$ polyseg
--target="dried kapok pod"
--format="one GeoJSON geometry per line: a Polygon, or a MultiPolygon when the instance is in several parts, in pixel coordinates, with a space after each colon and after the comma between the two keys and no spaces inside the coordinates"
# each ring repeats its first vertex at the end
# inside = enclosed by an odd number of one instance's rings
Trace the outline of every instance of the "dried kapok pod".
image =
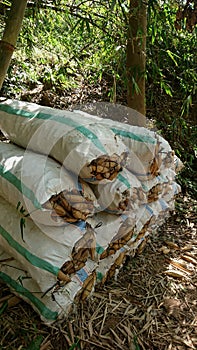
{"type": "Polygon", "coordinates": [[[116,270],[120,268],[123,263],[124,260],[126,255],[126,251],[122,252],[121,252],[119,256],[116,259],[114,263],[110,268],[106,274],[103,278],[101,282],[101,284],[105,284],[104,283],[112,278],[116,272],[116,270]]]}
{"type": "Polygon", "coordinates": [[[113,254],[127,243],[132,237],[134,233],[134,220],[131,218],[127,218],[120,227],[118,233],[114,236],[106,250],[100,255],[100,259],[103,259],[113,254]]]}
{"type": "Polygon", "coordinates": [[[98,180],[106,179],[111,180],[113,180],[118,174],[122,169],[126,162],[127,156],[128,156],[127,152],[123,152],[120,157],[114,153],[114,154],[110,156],[106,155],[102,155],[100,156],[96,159],[92,160],[89,166],[91,174],[98,180]]]}
{"type": "Polygon", "coordinates": [[[81,239],[77,242],[73,248],[72,255],[73,258],[77,259],[77,254],[79,254],[80,250],[84,249],[88,251],[88,254],[91,258],[93,261],[95,254],[96,244],[96,240],[95,233],[92,227],[87,223],[86,226],[87,227],[86,232],[81,239]]]}
{"type": "Polygon", "coordinates": [[[141,242],[136,251],[136,254],[141,254],[143,251],[145,247],[148,240],[148,237],[149,236],[145,237],[143,241],[141,242]]]}
{"type": "Polygon", "coordinates": [[[78,300],[79,302],[79,300],[83,302],[83,301],[89,297],[93,289],[96,282],[96,273],[94,270],[86,279],[83,284],[82,289],[78,294],[77,293],[76,300],[78,300]]]}
{"type": "MultiPolygon", "coordinates": [[[[51,198],[41,206],[46,209],[52,210],[51,215],[52,219],[57,222],[58,220],[58,216],[62,218],[66,222],[72,223],[81,220],[86,221],[87,217],[93,215],[94,211],[93,194],[91,198],[91,193],[85,193],[82,195],[78,190],[74,189],[70,191],[65,190],[56,195],[51,196],[51,198]],[[87,195],[87,199],[83,196],[87,195]]],[[[86,183],[86,187],[88,186],[86,183]]]]}

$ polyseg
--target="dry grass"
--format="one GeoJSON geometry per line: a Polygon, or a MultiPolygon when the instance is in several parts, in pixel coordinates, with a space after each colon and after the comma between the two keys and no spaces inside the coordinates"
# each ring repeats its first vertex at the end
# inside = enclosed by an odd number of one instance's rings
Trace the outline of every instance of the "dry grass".
{"type": "MultiPolygon", "coordinates": [[[[0,323],[1,338],[0,343],[0,349],[13,350],[37,350],[72,350],[76,349],[87,350],[114,349],[129,350],[184,350],[197,348],[197,249],[195,206],[196,202],[185,197],[178,200],[179,208],[183,210],[173,215],[155,236],[151,238],[142,254],[132,258],[128,258],[123,269],[119,274],[117,280],[112,280],[101,288],[97,287],[92,297],[82,304],[75,305],[73,312],[65,323],[48,327],[40,322],[39,318],[28,304],[22,301],[17,305],[6,309],[1,316],[0,323]]],[[[0,287],[0,298],[4,301],[10,294],[8,289],[3,283],[0,287]]]]}

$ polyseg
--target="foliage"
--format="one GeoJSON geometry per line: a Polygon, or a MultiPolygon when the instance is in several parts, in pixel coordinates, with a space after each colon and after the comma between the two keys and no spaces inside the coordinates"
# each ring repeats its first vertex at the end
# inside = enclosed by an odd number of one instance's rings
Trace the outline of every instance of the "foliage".
{"type": "Polygon", "coordinates": [[[33,341],[32,339],[32,341],[26,350],[40,350],[40,347],[43,340],[43,336],[39,335],[37,336],[36,337],[33,341]]]}
{"type": "MultiPolygon", "coordinates": [[[[79,88],[85,81],[89,84],[102,84],[107,81],[109,101],[126,103],[126,89],[127,85],[126,64],[126,45],[128,26],[129,1],[111,0],[72,1],[60,0],[53,1],[49,0],[34,2],[29,0],[22,32],[17,47],[4,87],[3,93],[13,97],[20,97],[21,90],[28,90],[42,84],[45,90],[53,91],[60,96],[67,91],[79,88]]],[[[157,119],[157,125],[182,159],[186,164],[186,168],[194,169],[196,132],[191,113],[196,102],[196,45],[197,30],[195,29],[191,32],[186,31],[186,21],[182,20],[182,27],[177,31],[174,24],[177,18],[177,11],[180,1],[172,2],[168,0],[148,0],[147,70],[146,83],[147,115],[152,116],[150,111],[154,110],[153,117],[157,119]]]]}
{"type": "MultiPolygon", "coordinates": [[[[184,30],[177,32],[174,26],[174,22],[176,13],[176,7],[170,7],[168,3],[164,3],[161,7],[155,6],[149,9],[149,31],[147,47],[147,65],[148,69],[147,82],[148,86],[152,85],[159,86],[162,92],[164,92],[172,97],[175,96],[182,99],[183,103],[181,107],[181,115],[188,115],[190,106],[192,105],[192,100],[196,93],[196,88],[197,78],[195,73],[196,69],[196,59],[195,54],[197,31],[190,33],[184,30]]],[[[147,89],[151,92],[148,98],[153,99],[153,97],[154,89],[147,89]]]]}
{"type": "Polygon", "coordinates": [[[195,109],[197,92],[196,89],[197,84],[196,69],[196,44],[197,30],[195,29],[191,32],[186,31],[186,28],[177,31],[174,25],[177,11],[177,6],[171,6],[165,1],[162,6],[155,5],[149,8],[149,18],[147,46],[147,99],[149,108],[155,108],[160,113],[156,117],[156,122],[157,126],[162,132],[178,155],[184,163],[185,168],[178,180],[184,189],[195,195],[197,187],[194,182],[196,167],[197,143],[196,145],[197,136],[197,132],[195,124],[195,117],[193,117],[191,112],[195,109]]]}

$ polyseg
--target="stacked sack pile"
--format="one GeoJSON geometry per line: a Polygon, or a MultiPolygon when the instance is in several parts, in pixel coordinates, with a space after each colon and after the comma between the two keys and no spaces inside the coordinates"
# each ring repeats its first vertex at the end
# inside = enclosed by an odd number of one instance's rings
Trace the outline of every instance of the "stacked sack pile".
{"type": "Polygon", "coordinates": [[[46,324],[63,318],[68,314],[73,304],[88,297],[93,290],[96,283],[104,283],[119,271],[127,255],[133,255],[142,250],[150,234],[161,225],[174,207],[174,196],[181,191],[175,180],[176,172],[181,168],[181,162],[175,158],[174,153],[168,143],[158,134],[145,128],[133,126],[94,116],[79,111],[75,112],[64,111],[18,101],[6,100],[0,103],[0,128],[10,141],[0,142],[0,215],[1,219],[0,236],[0,278],[6,282],[15,293],[32,305],[46,324]]]}

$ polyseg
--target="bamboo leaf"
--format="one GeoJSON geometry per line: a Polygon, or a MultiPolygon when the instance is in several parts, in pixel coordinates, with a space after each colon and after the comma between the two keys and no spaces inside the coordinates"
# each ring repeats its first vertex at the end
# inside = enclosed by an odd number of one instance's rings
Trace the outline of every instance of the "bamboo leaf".
{"type": "Polygon", "coordinates": [[[134,336],[133,341],[134,341],[135,349],[136,350],[140,350],[140,347],[138,343],[137,336],[134,336]]]}
{"type": "Polygon", "coordinates": [[[79,340],[78,338],[77,341],[70,346],[69,350],[74,350],[78,348],[79,349],[80,349],[79,340]]]}
{"type": "Polygon", "coordinates": [[[8,306],[8,302],[6,300],[1,307],[0,310],[0,317],[2,315],[5,310],[6,310],[8,306]]]}
{"type": "Polygon", "coordinates": [[[27,350],[40,350],[40,347],[43,340],[43,336],[40,335],[36,337],[30,344],[26,349],[27,350]]]}
{"type": "MultiPolygon", "coordinates": [[[[166,51],[168,55],[172,60],[175,64],[177,67],[178,65],[178,64],[174,57],[175,55],[169,50],[166,51]]],[[[177,57],[178,57],[178,56],[177,55],[177,57]]]]}

